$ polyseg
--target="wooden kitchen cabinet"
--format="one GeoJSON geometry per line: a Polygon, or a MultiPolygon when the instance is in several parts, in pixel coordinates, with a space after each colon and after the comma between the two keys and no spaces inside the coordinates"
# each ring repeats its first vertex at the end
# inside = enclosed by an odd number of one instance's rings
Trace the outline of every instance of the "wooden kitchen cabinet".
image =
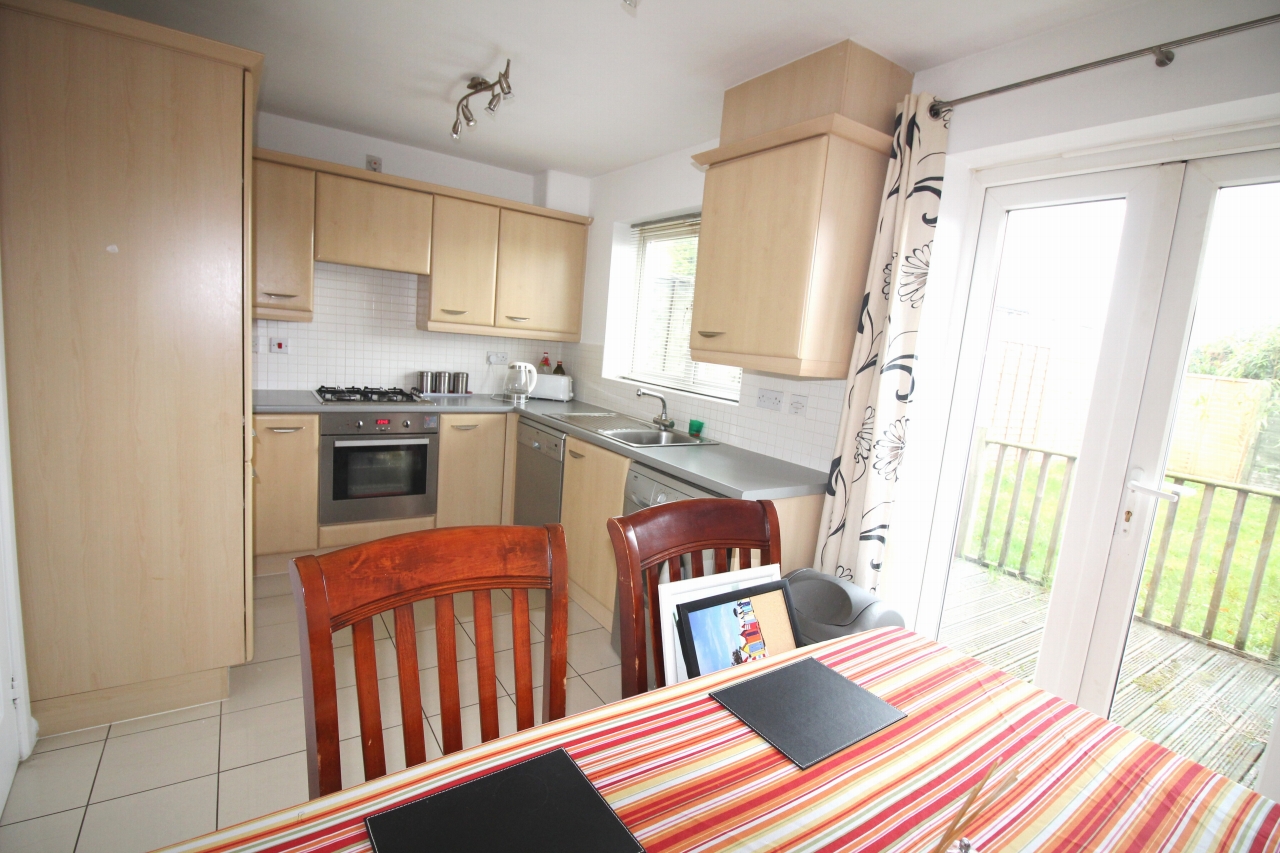
{"type": "Polygon", "coordinates": [[[226,698],[229,667],[246,661],[253,623],[246,529],[248,434],[246,402],[252,234],[251,147],[261,55],[72,3],[26,0],[0,3],[0,242],[3,246],[3,309],[15,528],[31,710],[45,736],[226,698]]]}
{"type": "Polygon", "coordinates": [[[493,327],[499,240],[499,207],[465,200],[438,196],[433,210],[432,265],[429,287],[429,321],[493,327]]]}
{"type": "Polygon", "coordinates": [[[505,467],[507,414],[444,414],[440,420],[438,485],[436,527],[471,525],[496,525],[502,523],[504,473],[505,467]]]}
{"type": "MultiPolygon", "coordinates": [[[[858,314],[873,245],[890,137],[864,128],[866,145],[829,132],[717,162],[713,151],[705,182],[690,343],[693,360],[803,377],[844,378],[848,372],[858,314]]],[[[835,115],[831,123],[844,130],[854,123],[835,115]]]]}
{"type": "Polygon", "coordinates": [[[311,550],[318,546],[318,517],[319,415],[258,415],[253,418],[254,440],[254,554],[259,555],[311,550]]]}
{"type": "Polygon", "coordinates": [[[622,514],[626,480],[630,465],[628,458],[572,437],[565,439],[565,454],[562,484],[561,520],[565,533],[571,580],[595,600],[600,609],[611,614],[614,606],[616,583],[615,558],[606,525],[608,519],[622,514]]]}
{"type": "Polygon", "coordinates": [[[580,338],[582,298],[584,279],[587,226],[581,224],[512,210],[502,209],[499,229],[495,327],[522,332],[536,332],[538,338],[576,341],[580,338]]]}
{"type": "Polygon", "coordinates": [[[315,223],[315,260],[408,273],[430,274],[433,196],[428,193],[321,172],[316,178],[315,223]]]}
{"type": "Polygon", "coordinates": [[[255,318],[300,321],[310,321],[313,316],[313,257],[315,202],[315,171],[255,159],[253,166],[254,228],[254,288],[253,305],[255,318]]]}

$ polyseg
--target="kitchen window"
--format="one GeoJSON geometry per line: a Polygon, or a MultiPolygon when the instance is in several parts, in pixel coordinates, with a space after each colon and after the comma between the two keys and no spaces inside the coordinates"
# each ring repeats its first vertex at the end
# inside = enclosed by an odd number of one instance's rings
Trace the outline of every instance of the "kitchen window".
{"type": "Polygon", "coordinates": [[[700,220],[696,216],[632,226],[636,256],[636,284],[635,319],[629,368],[621,378],[734,402],[739,401],[742,372],[740,368],[692,361],[689,347],[700,220]]]}

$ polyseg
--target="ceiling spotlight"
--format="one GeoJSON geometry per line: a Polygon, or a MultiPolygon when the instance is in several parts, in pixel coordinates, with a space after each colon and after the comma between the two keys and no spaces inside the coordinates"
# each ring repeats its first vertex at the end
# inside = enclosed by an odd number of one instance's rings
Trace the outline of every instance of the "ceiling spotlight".
{"type": "Polygon", "coordinates": [[[467,85],[469,91],[457,102],[451,134],[453,139],[459,139],[463,122],[470,128],[477,123],[469,104],[469,98],[486,91],[491,96],[485,108],[491,115],[495,114],[503,99],[512,97],[512,89],[510,81],[510,59],[508,59],[504,68],[492,83],[482,76],[472,76],[467,85]]]}
{"type": "Polygon", "coordinates": [[[505,69],[499,74],[497,82],[500,89],[501,93],[504,98],[511,98],[513,94],[509,78],[510,62],[508,58],[505,69]]]}

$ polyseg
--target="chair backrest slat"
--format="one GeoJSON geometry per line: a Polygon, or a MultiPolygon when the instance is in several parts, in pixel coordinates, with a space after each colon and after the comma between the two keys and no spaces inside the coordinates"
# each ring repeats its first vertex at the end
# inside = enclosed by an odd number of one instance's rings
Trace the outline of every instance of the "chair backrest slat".
{"type": "Polygon", "coordinates": [[[517,730],[524,730],[533,726],[535,722],[534,716],[530,618],[529,614],[528,591],[524,589],[514,589],[512,593],[512,614],[513,658],[516,692],[517,730]]]}
{"type": "Polygon", "coordinates": [[[386,760],[373,621],[395,612],[393,633],[407,767],[427,759],[415,602],[434,599],[441,744],[447,754],[463,748],[455,593],[473,593],[482,739],[488,741],[500,735],[493,616],[493,590],[512,590],[512,622],[516,680],[517,725],[522,729],[534,725],[532,662],[528,589],[547,591],[544,653],[543,721],[564,717],[566,699],[568,595],[568,565],[561,525],[458,527],[404,534],[316,556],[300,556],[290,564],[301,639],[310,796],[315,797],[342,789],[333,633],[351,626],[363,763],[366,780],[386,774],[386,760]]]}
{"type": "Polygon", "coordinates": [[[401,711],[406,766],[412,766],[426,761],[426,743],[422,711],[415,617],[412,604],[405,604],[395,608],[395,642],[400,689],[401,711]]]}
{"type": "Polygon", "coordinates": [[[662,651],[660,614],[656,613],[658,581],[664,563],[669,566],[669,580],[680,579],[680,555],[690,556],[690,576],[701,577],[706,573],[704,550],[713,551],[713,573],[729,572],[737,549],[740,569],[753,565],[752,551],[759,551],[761,565],[779,562],[782,554],[777,512],[772,502],[723,499],[693,499],[650,507],[624,517],[609,519],[608,527],[615,554],[622,647],[622,694],[624,698],[649,690],[647,648],[652,648],[655,684],[662,687],[666,684],[662,651]],[[646,621],[643,609],[646,591],[651,613],[646,621]]]}
{"type": "Polygon", "coordinates": [[[493,628],[492,601],[490,591],[486,589],[473,591],[477,677],[479,696],[479,706],[482,742],[487,742],[498,737],[499,728],[497,704],[496,673],[493,628]]]}
{"type": "Polygon", "coordinates": [[[442,751],[446,754],[462,750],[461,707],[457,658],[456,627],[452,594],[436,597],[435,602],[438,671],[438,690],[440,699],[442,751]]]}
{"type": "MultiPolygon", "coordinates": [[[[664,685],[665,662],[661,640],[661,621],[660,612],[657,606],[659,579],[661,563],[646,574],[648,604],[650,613],[652,653],[655,683],[660,686],[664,685]]],[[[668,563],[670,570],[668,577],[675,580],[679,580],[679,559],[675,558],[668,563]]],[[[647,672],[644,672],[646,684],[648,680],[647,672]]],[[[640,650],[643,656],[643,645],[640,650]]],[[[647,666],[640,669],[646,670],[647,666]]]]}
{"type": "Polygon", "coordinates": [[[381,713],[376,661],[373,619],[379,617],[366,617],[352,625],[353,653],[355,668],[357,698],[363,758],[366,779],[378,778],[386,773],[386,766],[382,730],[381,713]]]}

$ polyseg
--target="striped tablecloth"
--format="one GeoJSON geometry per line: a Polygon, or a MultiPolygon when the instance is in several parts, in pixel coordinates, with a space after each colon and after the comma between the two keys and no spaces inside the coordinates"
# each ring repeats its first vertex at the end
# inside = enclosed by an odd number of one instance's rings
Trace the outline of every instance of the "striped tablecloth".
{"type": "Polygon", "coordinates": [[[887,629],[828,642],[626,700],[504,738],[176,846],[174,851],[368,851],[363,817],[563,745],[649,853],[696,850],[919,851],[932,849],[967,792],[999,756],[1007,759],[987,788],[992,791],[1006,773],[1017,772],[1018,780],[967,832],[982,852],[1035,850],[1276,851],[1280,848],[1280,805],[1122,728],[943,646],[901,629],[887,629]],[[907,719],[802,772],[708,696],[709,690],[810,654],[909,714],[907,719]]]}

